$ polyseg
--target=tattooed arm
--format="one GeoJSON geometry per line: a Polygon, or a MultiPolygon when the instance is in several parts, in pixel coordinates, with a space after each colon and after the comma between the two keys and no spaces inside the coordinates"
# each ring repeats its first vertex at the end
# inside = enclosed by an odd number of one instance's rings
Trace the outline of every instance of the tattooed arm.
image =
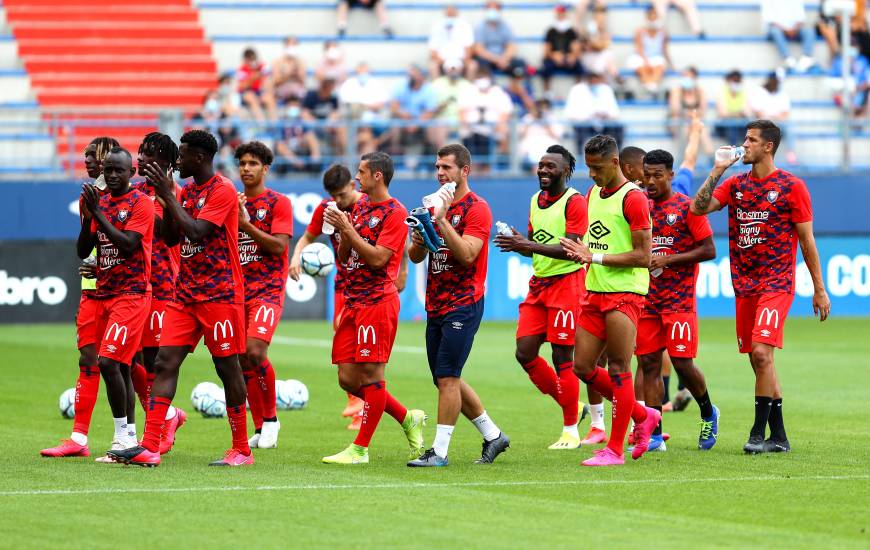
{"type": "Polygon", "coordinates": [[[716,158],[712,171],[698,191],[695,196],[690,207],[691,212],[696,215],[706,215],[712,212],[720,210],[723,206],[717,198],[713,197],[713,192],[725,171],[738,160],[729,158],[722,160],[716,158]]]}

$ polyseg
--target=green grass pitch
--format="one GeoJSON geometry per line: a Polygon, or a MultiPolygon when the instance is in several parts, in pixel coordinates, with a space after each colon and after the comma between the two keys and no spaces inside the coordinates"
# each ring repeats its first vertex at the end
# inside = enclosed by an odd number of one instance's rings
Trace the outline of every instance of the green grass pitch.
{"type": "MultiPolygon", "coordinates": [[[[484,323],[466,369],[466,379],[476,388],[492,417],[512,439],[512,448],[492,466],[474,466],[481,440],[471,424],[460,418],[446,469],[410,469],[405,466],[406,447],[399,427],[386,414],[372,444],[370,465],[347,467],[321,465],[320,458],[344,448],[353,438],[339,414],[345,400],[329,362],[330,327],[325,323],[282,323],[270,354],[279,378],[297,378],[307,383],[312,397],[306,410],[281,412],[282,431],[278,450],[257,450],[254,468],[218,469],[205,466],[230,446],[227,421],[193,415],[179,432],[176,447],[156,470],[97,464],[90,459],[43,459],[37,451],[68,436],[72,422],[59,417],[57,396],[73,384],[77,373],[73,325],[3,326],[0,330],[3,375],[0,379],[0,470],[0,546],[11,548],[69,545],[88,548],[271,547],[549,547],[666,545],[676,547],[870,547],[870,429],[868,425],[868,319],[834,319],[822,325],[810,319],[789,320],[785,349],[776,355],[785,395],[785,415],[793,452],[787,455],[744,456],[741,450],[751,422],[753,377],[746,358],[737,354],[732,320],[703,320],[699,364],[706,373],[711,395],[723,414],[718,445],[710,452],[697,451],[698,413],[694,403],[686,412],[665,414],[665,430],[671,434],[667,453],[648,455],[621,468],[587,469],[578,465],[592,450],[546,451],[560,433],[561,416],[555,402],[537,392],[513,358],[513,323],[484,323]]],[[[387,375],[389,389],[407,406],[423,408],[432,417],[424,435],[428,446],[434,434],[436,395],[425,361],[422,324],[402,324],[387,375]]],[[[176,403],[190,411],[189,392],[197,382],[217,379],[202,348],[184,364],[176,403]]],[[[111,419],[102,386],[89,440],[94,456],[111,442],[111,419]]],[[[137,424],[141,433],[145,416],[138,410],[137,424]]]]}

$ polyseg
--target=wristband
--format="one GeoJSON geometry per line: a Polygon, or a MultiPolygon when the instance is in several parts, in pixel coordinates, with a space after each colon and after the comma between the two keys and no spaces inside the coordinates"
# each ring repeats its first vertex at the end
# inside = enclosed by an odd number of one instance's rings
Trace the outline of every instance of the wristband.
{"type": "Polygon", "coordinates": [[[596,264],[603,265],[604,256],[606,256],[602,253],[594,253],[592,256],[592,263],[596,264]]]}

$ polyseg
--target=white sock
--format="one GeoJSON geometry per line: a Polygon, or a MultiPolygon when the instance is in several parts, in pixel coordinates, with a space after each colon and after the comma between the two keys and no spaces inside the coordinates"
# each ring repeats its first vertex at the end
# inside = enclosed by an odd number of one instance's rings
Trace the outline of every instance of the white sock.
{"type": "Polygon", "coordinates": [[[637,401],[641,406],[645,406],[645,401],[643,400],[637,400],[637,401]]]}
{"type": "Polygon", "coordinates": [[[604,417],[604,403],[598,404],[590,404],[591,418],[591,427],[596,428],[601,430],[605,430],[604,417]]]}
{"type": "Polygon", "coordinates": [[[491,441],[499,437],[501,431],[489,417],[485,410],[480,416],[471,421],[482,435],[486,441],[491,441]]]}
{"type": "Polygon", "coordinates": [[[136,439],[137,435],[136,431],[136,427],[135,423],[128,423],[127,427],[128,431],[128,436],[133,437],[131,438],[136,439]]]}
{"type": "Polygon", "coordinates": [[[437,424],[436,429],[436,434],[433,445],[434,452],[439,456],[446,459],[450,440],[455,426],[449,425],[437,424]]]}
{"type": "Polygon", "coordinates": [[[577,424],[573,424],[575,425],[568,426],[564,426],[563,429],[563,433],[567,433],[574,437],[575,438],[579,439],[579,433],[577,424]]]}
{"type": "Polygon", "coordinates": [[[169,420],[175,417],[177,412],[175,407],[170,405],[167,410],[165,417],[165,420],[169,420]]]}
{"type": "Polygon", "coordinates": [[[76,443],[83,446],[87,445],[88,439],[87,435],[76,432],[72,432],[70,439],[76,443]]]}
{"type": "Polygon", "coordinates": [[[114,439],[122,439],[128,436],[128,428],[127,417],[125,416],[123,417],[113,418],[114,424],[114,439]]]}

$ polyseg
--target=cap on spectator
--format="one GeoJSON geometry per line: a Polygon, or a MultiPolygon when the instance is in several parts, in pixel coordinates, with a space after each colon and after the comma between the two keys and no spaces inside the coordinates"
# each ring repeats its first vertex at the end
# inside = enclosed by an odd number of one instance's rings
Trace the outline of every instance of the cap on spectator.
{"type": "Polygon", "coordinates": [[[564,4],[559,3],[555,7],[555,11],[558,13],[564,13],[567,11],[568,7],[564,4]]]}
{"type": "Polygon", "coordinates": [[[443,66],[443,70],[446,72],[455,69],[460,71],[463,67],[463,63],[461,59],[455,58],[451,58],[444,61],[443,66]]]}

